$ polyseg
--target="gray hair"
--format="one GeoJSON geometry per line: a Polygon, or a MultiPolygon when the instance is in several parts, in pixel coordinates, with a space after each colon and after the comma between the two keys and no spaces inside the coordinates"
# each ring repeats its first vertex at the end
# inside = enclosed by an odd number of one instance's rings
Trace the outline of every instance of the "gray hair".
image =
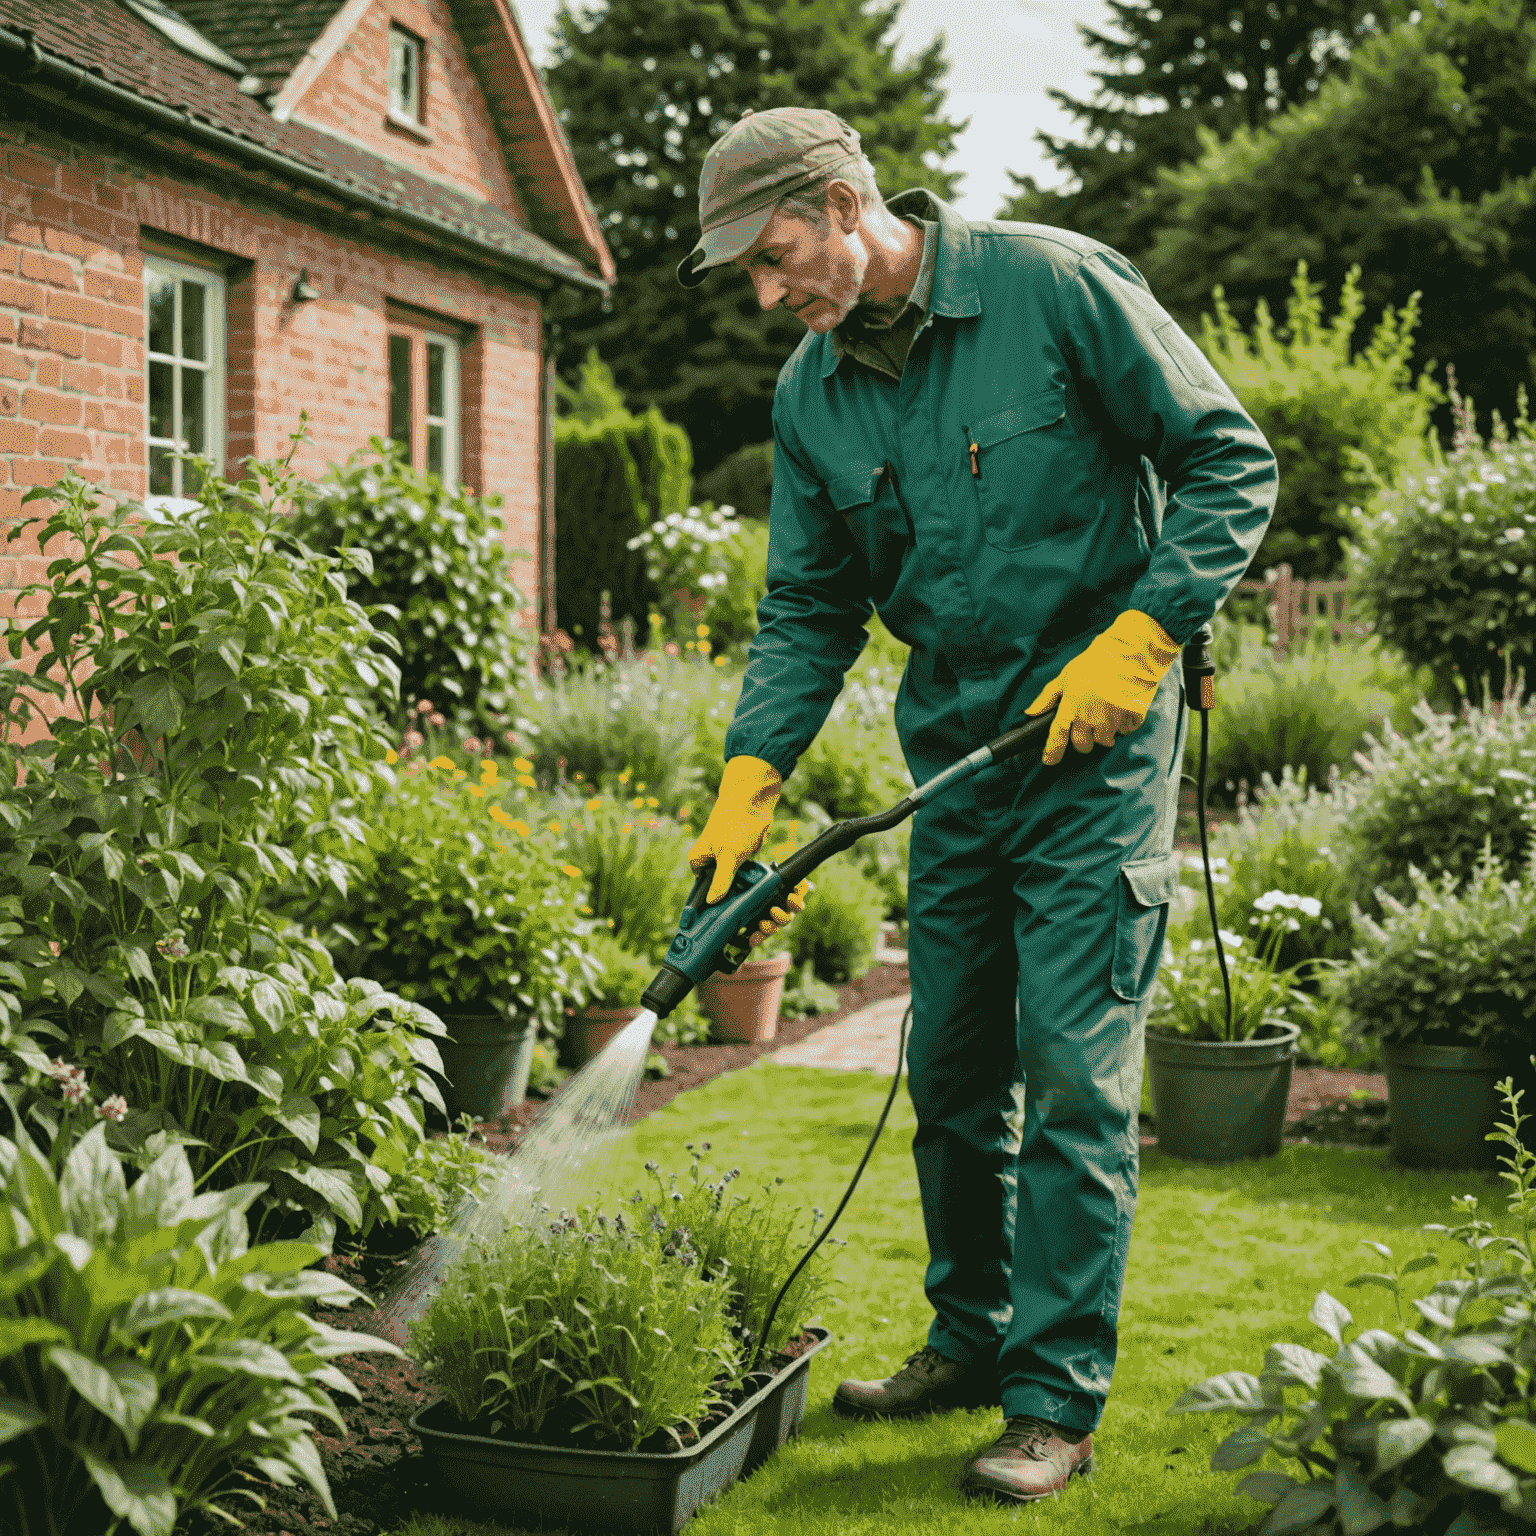
{"type": "Polygon", "coordinates": [[[830,226],[826,208],[827,191],[834,180],[843,180],[855,189],[866,212],[884,207],[883,199],[876,185],[874,169],[867,156],[860,155],[857,161],[833,168],[808,185],[786,196],[778,205],[778,211],[809,222],[819,231],[825,231],[830,226]]]}

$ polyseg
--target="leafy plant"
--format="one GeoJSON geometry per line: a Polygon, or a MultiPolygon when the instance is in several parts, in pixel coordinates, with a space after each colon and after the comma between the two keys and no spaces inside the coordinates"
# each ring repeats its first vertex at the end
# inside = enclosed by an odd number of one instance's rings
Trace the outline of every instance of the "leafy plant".
{"type": "MultiPolygon", "coordinates": [[[[595,974],[583,943],[590,926],[577,909],[584,904],[583,871],[563,858],[546,833],[507,811],[501,797],[507,792],[494,759],[485,759],[477,783],[444,756],[429,764],[413,763],[362,807],[367,837],[345,896],[327,904],[337,941],[358,968],[406,999],[442,1008],[503,1013],[506,1017],[536,1020],[545,1033],[558,1035],[565,1003],[582,1004],[595,974]]],[[[514,798],[513,809],[530,809],[514,798]]]]}
{"type": "Polygon", "coordinates": [[[59,1174],[26,1135],[0,1139],[0,1427],[9,1458],[0,1471],[0,1525],[27,1536],[98,1536],[128,1527],[144,1536],[169,1536],[180,1514],[203,1508],[235,1522],[233,1500],[261,1501],[246,1484],[246,1468],[284,1486],[303,1480],[336,1513],[307,1414],[345,1426],[329,1394],[357,1391],[330,1361],[363,1350],[401,1353],[382,1339],[330,1328],[306,1315],[307,1304],[348,1305],[361,1295],[340,1279],[310,1266],[322,1255],[318,1247],[293,1241],[249,1248],[245,1213],[262,1189],[252,1183],[197,1196],[185,1149],[169,1146],[130,1184],[99,1123],[74,1145],[59,1174]]]}
{"type": "Polygon", "coordinates": [[[642,993],[656,975],[658,962],[635,953],[612,935],[597,931],[586,940],[587,954],[600,970],[598,977],[590,984],[588,1002],[590,1006],[605,1008],[638,1007],[642,993]]]}
{"type": "Polygon", "coordinates": [[[829,982],[844,982],[862,977],[873,964],[886,905],[883,893],[852,860],[836,859],[822,866],[814,875],[804,911],[776,937],[787,945],[797,967],[810,962],[817,977],[829,982]]]}
{"type": "Polygon", "coordinates": [[[1313,897],[1272,890],[1255,899],[1248,924],[1256,930],[1253,949],[1244,951],[1248,936],[1220,929],[1228,977],[1223,983],[1215,940],[1191,937],[1181,955],[1165,940],[1164,960],[1158,974],[1148,1023],[1164,1031],[1204,1041],[1253,1040],[1265,1026],[1295,1022],[1294,1014],[1307,1015],[1313,1001],[1294,984],[1305,967],[1319,968],[1331,963],[1314,957],[1277,971],[1276,960],[1284,938],[1321,917],[1321,904],[1313,897]],[[1232,998],[1230,1033],[1227,1021],[1227,990],[1232,998]]]}
{"type": "Polygon", "coordinates": [[[399,687],[380,687],[373,696],[382,713],[399,725],[419,700],[433,700],[457,730],[480,730],[511,716],[526,685],[530,631],[521,619],[529,604],[512,579],[510,562],[520,556],[503,543],[499,495],[480,496],[410,467],[402,443],[373,437],[367,447],[296,498],[292,525],[295,536],[315,549],[347,558],[360,549],[369,560],[348,567],[348,596],[374,614],[375,629],[395,642],[387,647],[400,657],[399,687]]]}
{"type": "Polygon", "coordinates": [[[1458,882],[1468,877],[1486,841],[1506,868],[1524,861],[1532,842],[1529,809],[1536,798],[1536,700],[1524,701],[1517,692],[1497,708],[1463,705],[1461,719],[1437,713],[1422,699],[1412,712],[1424,728],[1410,739],[1385,726],[1382,740],[1367,735],[1367,750],[1355,754],[1360,771],[1335,786],[1340,832],[1333,845],[1347,872],[1346,894],[1374,917],[1386,911],[1375,894],[1378,887],[1402,902],[1412,897],[1411,865],[1434,877],[1447,872],[1458,882]]]}
{"type": "Polygon", "coordinates": [[[647,575],[657,590],[659,605],[676,631],[688,627],[694,616],[693,600],[706,601],[724,591],[730,578],[730,547],[738,528],[734,507],[708,505],[667,512],[627,541],[627,549],[644,551],[647,575]]]}
{"type": "Polygon", "coordinates": [[[833,1011],[838,1007],[840,1000],[837,989],[815,977],[814,961],[807,960],[792,972],[781,999],[779,1016],[784,1019],[796,1019],[833,1011]]]}
{"type": "MultiPolygon", "coordinates": [[[[1536,1521],[1536,1424],[1532,1424],[1529,1379],[1536,1352],[1536,1272],[1531,1241],[1536,1219],[1536,1157],[1520,1142],[1520,1092],[1508,1078],[1501,1085],[1509,1119],[1487,1138],[1506,1144],[1511,1155],[1501,1157],[1516,1234],[1496,1232],[1473,1195],[1457,1196],[1458,1224],[1425,1226],[1460,1241],[1469,1252],[1456,1277],[1437,1282],[1427,1296],[1411,1299],[1416,1325],[1399,1333],[1369,1328],[1346,1340],[1352,1314],[1326,1290],[1319,1292],[1307,1317],[1336,1346],[1333,1358],[1290,1341],[1270,1345],[1262,1374],[1228,1370],[1187,1389],[1168,1412],[1236,1412],[1248,1421],[1221,1442],[1210,1461],[1212,1471],[1236,1471],[1271,1453],[1300,1463],[1305,1481],[1277,1471],[1254,1471],[1238,1489],[1275,1507],[1260,1536],[1353,1536],[1393,1525],[1460,1536],[1506,1528],[1500,1514],[1525,1524],[1536,1521]]],[[[1389,1290],[1402,1323],[1405,1278],[1439,1262],[1427,1251],[1399,1264],[1385,1243],[1366,1241],[1390,1266],[1347,1282],[1389,1290]]]]}
{"type": "Polygon", "coordinates": [[[1351,1018],[1353,1028],[1380,1043],[1417,1043],[1476,1046],[1510,1060],[1528,1050],[1536,1004],[1536,886],[1529,881],[1536,868],[1527,867],[1527,880],[1502,881],[1503,865],[1492,852],[1491,838],[1464,889],[1447,871],[1437,884],[1416,868],[1410,868],[1417,898],[1406,906],[1384,891],[1378,893],[1389,914],[1383,925],[1356,909],[1363,945],[1356,950],[1354,964],[1329,980],[1328,989],[1351,1018]]]}
{"type": "MultiPolygon", "coordinates": [[[[0,671],[0,943],[21,1013],[8,1030],[11,1072],[24,1071],[23,1110],[44,1113],[50,1056],[81,1064],[101,1098],[125,1099],[124,1146],[161,1130],[186,1144],[198,1182],[267,1182],[263,1213],[307,1210],[315,1240],[328,1246],[338,1218],[356,1227],[435,1210],[436,1153],[426,1146],[417,1094],[432,1096],[435,1022],[371,988],[341,981],[324,952],[268,909],[285,898],[347,883],[346,851],[363,834],[349,800],[380,773],[386,742],[367,697],[395,677],[362,608],[347,598],[342,563],[293,541],[284,509],[304,490],[286,461],[253,464],[250,478],[232,487],[203,464],[199,504],[173,515],[123,505],[104,511],[93,486],[71,477],[45,492],[54,510],[17,525],[59,552],[19,601],[42,604],[38,618],[8,621],[5,640],[18,665],[0,671]]],[[[352,550],[346,560],[366,570],[368,552],[352,550]]]]}
{"type": "Polygon", "coordinates": [[[1431,669],[1441,702],[1474,693],[1481,679],[1493,697],[1508,696],[1514,674],[1531,661],[1536,621],[1536,427],[1526,418],[1522,387],[1520,413],[1512,436],[1498,422],[1490,443],[1477,436],[1469,408],[1452,392],[1459,424],[1453,453],[1374,500],[1360,520],[1359,547],[1351,550],[1352,592],[1380,635],[1416,665],[1431,669]]]}

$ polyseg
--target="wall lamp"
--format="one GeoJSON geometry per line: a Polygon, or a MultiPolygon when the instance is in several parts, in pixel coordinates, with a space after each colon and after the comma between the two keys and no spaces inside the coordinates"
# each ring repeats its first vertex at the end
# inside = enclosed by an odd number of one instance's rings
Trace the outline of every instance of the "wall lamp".
{"type": "Polygon", "coordinates": [[[296,303],[317,300],[320,296],[320,289],[308,280],[307,268],[302,268],[291,294],[292,301],[296,303]]]}

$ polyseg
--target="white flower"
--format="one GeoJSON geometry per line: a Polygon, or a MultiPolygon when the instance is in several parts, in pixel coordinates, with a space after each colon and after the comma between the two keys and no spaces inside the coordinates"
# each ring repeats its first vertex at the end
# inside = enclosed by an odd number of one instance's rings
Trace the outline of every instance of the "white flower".
{"type": "Polygon", "coordinates": [[[108,1098],[98,1107],[97,1112],[99,1118],[119,1122],[125,1117],[128,1106],[125,1098],[121,1095],[113,1095],[108,1098]]]}
{"type": "Polygon", "coordinates": [[[1244,942],[1243,937],[1226,930],[1219,930],[1221,939],[1232,948],[1240,948],[1244,942]]]}
{"type": "Polygon", "coordinates": [[[1511,542],[1519,540],[1525,536],[1525,530],[1522,528],[1509,528],[1504,531],[1505,538],[1511,542]]]}

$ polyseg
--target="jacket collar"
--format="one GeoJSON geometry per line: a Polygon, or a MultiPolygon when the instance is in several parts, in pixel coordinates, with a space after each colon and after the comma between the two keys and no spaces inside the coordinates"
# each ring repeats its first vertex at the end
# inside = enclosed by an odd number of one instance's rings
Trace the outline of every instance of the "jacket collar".
{"type": "MultiPolygon", "coordinates": [[[[906,191],[888,200],[886,205],[892,213],[937,221],[939,226],[939,246],[928,309],[930,314],[958,318],[976,317],[981,313],[980,295],[975,279],[969,224],[953,208],[925,189],[917,188],[906,191]]],[[[822,350],[821,377],[826,378],[836,371],[840,361],[829,334],[819,338],[822,350]]]]}

